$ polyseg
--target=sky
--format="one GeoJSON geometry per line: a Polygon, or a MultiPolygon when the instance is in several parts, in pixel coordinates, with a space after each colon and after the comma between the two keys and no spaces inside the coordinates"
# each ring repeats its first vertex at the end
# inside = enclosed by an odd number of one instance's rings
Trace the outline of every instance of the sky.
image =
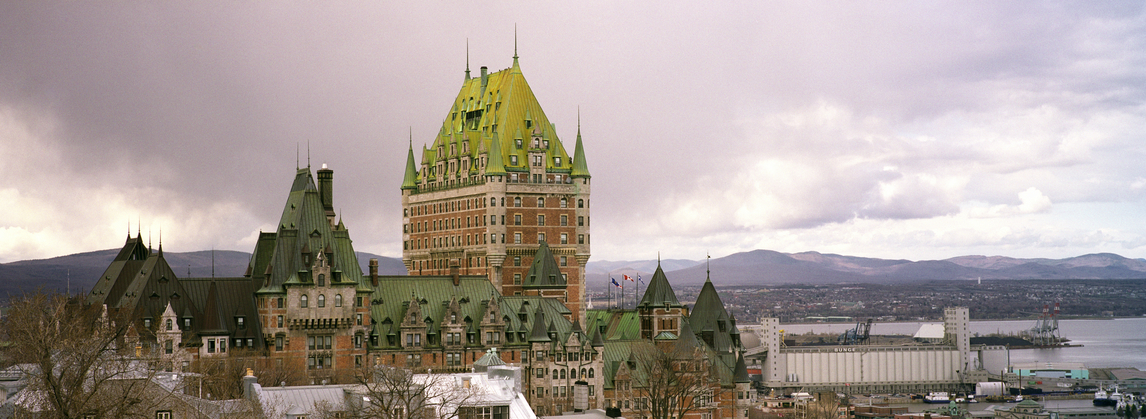
{"type": "Polygon", "coordinates": [[[1146,15],[1143,2],[882,2],[460,2],[272,2],[134,1],[94,2],[16,0],[0,2],[0,235],[0,263],[120,247],[130,229],[176,252],[215,249],[251,251],[259,231],[274,231],[298,164],[334,169],[335,208],[349,229],[357,251],[401,257],[400,188],[410,136],[416,149],[433,141],[463,81],[467,54],[472,71],[511,67],[515,41],[523,73],[571,155],[578,114],[592,181],[592,260],[704,259],[755,249],[921,260],[970,255],[1061,258],[1101,252],[1146,258],[1146,15]]]}

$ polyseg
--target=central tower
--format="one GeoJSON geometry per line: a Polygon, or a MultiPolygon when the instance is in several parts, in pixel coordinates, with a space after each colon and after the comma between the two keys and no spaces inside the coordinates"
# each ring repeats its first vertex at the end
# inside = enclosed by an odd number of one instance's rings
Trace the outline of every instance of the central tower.
{"type": "Polygon", "coordinates": [[[589,216],[590,179],[578,126],[574,153],[572,159],[524,78],[515,53],[511,68],[491,73],[481,66],[479,77],[471,77],[468,64],[462,86],[430,147],[422,147],[420,162],[416,160],[411,141],[402,189],[403,217],[403,262],[410,275],[485,275],[503,295],[538,295],[560,298],[577,319],[583,315],[585,265],[590,257],[589,216]],[[532,286],[529,274],[535,257],[552,257],[562,277],[545,278],[545,286],[532,286]]]}

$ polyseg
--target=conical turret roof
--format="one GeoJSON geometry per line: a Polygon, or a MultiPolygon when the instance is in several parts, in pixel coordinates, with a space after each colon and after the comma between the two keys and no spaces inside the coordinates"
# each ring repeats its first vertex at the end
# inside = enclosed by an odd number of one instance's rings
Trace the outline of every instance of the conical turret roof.
{"type": "Polygon", "coordinates": [[[658,262],[657,268],[642,298],[637,307],[643,308],[667,307],[672,308],[682,308],[683,306],[679,301],[676,296],[664,273],[662,268],[658,262]]]}
{"type": "Polygon", "coordinates": [[[405,190],[408,189],[417,189],[417,170],[412,149],[412,141],[408,150],[408,156],[406,165],[406,169],[401,189],[405,190]]]}
{"type": "Polygon", "coordinates": [[[581,135],[579,125],[576,139],[573,166],[571,173],[571,176],[575,178],[589,178],[591,177],[587,168],[587,164],[585,160],[585,153],[583,148],[581,135]]]}

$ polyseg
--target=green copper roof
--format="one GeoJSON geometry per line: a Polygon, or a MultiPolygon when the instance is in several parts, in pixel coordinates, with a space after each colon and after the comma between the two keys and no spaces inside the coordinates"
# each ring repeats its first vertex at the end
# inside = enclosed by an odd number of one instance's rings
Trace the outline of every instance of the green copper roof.
{"type": "Polygon", "coordinates": [[[542,241],[534,257],[531,267],[526,276],[522,286],[527,289],[546,288],[559,289],[566,287],[566,281],[561,272],[557,262],[550,250],[546,242],[542,241]]]}
{"type": "Polygon", "coordinates": [[[471,174],[503,175],[507,172],[527,173],[533,163],[531,155],[541,154],[545,171],[552,173],[572,173],[573,162],[556,132],[556,128],[547,118],[515,59],[511,68],[465,79],[432,144],[423,149],[420,171],[427,181],[435,181],[448,172],[457,173],[463,178],[471,174]],[[457,158],[457,164],[444,163],[457,158]],[[466,167],[463,163],[468,159],[470,165],[466,167]]]}
{"type": "Polygon", "coordinates": [[[491,141],[490,157],[489,157],[486,168],[486,175],[506,175],[505,166],[503,162],[501,149],[500,145],[500,141],[491,141]]]}
{"type": "Polygon", "coordinates": [[[585,153],[583,148],[580,130],[580,126],[578,129],[575,146],[575,152],[571,176],[577,178],[589,178],[591,177],[587,168],[587,164],[585,160],[585,153]]]}
{"type": "Polygon", "coordinates": [[[409,147],[407,160],[406,169],[401,189],[417,189],[417,180],[418,172],[415,164],[413,151],[412,150],[412,142],[409,147]]]}
{"type": "Polygon", "coordinates": [[[734,368],[733,379],[735,383],[747,383],[751,381],[748,374],[745,361],[742,353],[738,355],[735,367],[734,368]]]}
{"type": "Polygon", "coordinates": [[[658,261],[657,268],[641,300],[637,306],[639,309],[663,307],[670,308],[679,308],[684,307],[677,298],[662,269],[658,261]]]}
{"type": "Polygon", "coordinates": [[[341,222],[333,226],[329,220],[309,167],[298,169],[275,233],[261,233],[248,271],[253,281],[259,284],[261,293],[284,293],[283,284],[313,284],[315,278],[311,278],[311,265],[321,255],[330,259],[331,282],[349,283],[362,281],[361,270],[347,230],[341,222]]]}
{"type": "Polygon", "coordinates": [[[551,340],[548,333],[548,329],[546,326],[545,315],[539,306],[534,316],[534,318],[532,330],[528,338],[528,342],[550,342],[551,340]]]}

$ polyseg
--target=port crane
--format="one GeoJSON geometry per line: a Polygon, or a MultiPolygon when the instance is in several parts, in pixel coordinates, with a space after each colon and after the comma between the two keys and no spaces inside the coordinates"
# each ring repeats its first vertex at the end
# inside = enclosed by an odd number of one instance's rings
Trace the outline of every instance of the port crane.
{"type": "Polygon", "coordinates": [[[1049,305],[1044,305],[1043,310],[1034,327],[1026,331],[1026,335],[1031,342],[1038,346],[1049,346],[1059,344],[1062,340],[1059,334],[1058,313],[1059,315],[1059,303],[1056,302],[1052,313],[1049,309],[1049,305]]]}
{"type": "Polygon", "coordinates": [[[837,340],[840,345],[853,345],[865,343],[868,339],[870,335],[870,329],[873,322],[873,318],[867,318],[866,323],[862,321],[857,323],[856,327],[848,330],[839,336],[837,340]]]}

